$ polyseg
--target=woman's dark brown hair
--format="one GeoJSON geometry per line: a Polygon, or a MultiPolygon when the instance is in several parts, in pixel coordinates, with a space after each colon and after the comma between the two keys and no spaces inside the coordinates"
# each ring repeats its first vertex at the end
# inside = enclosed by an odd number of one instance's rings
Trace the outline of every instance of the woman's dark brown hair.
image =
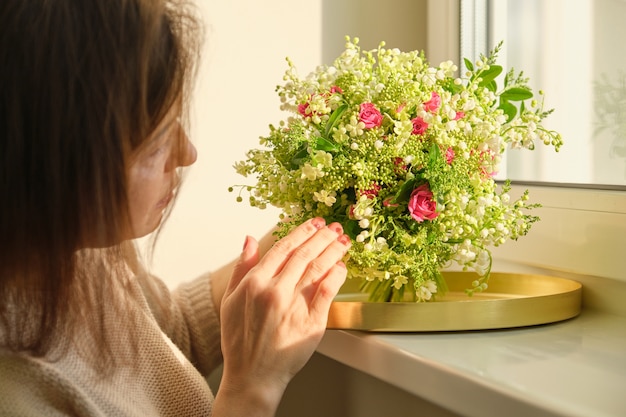
{"type": "Polygon", "coordinates": [[[200,36],[198,23],[189,6],[166,0],[1,0],[0,5],[0,200],[3,206],[0,210],[0,345],[15,350],[45,355],[61,337],[68,336],[80,314],[90,311],[89,299],[75,282],[89,276],[89,269],[76,251],[84,247],[99,246],[114,259],[121,258],[120,241],[129,224],[126,172],[132,153],[138,149],[174,104],[186,101],[196,62],[200,36]]]}

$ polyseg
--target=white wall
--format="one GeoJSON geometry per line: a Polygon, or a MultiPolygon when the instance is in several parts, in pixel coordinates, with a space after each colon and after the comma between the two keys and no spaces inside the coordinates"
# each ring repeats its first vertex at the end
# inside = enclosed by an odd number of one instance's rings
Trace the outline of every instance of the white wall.
{"type": "Polygon", "coordinates": [[[344,49],[345,35],[358,36],[364,49],[373,49],[384,39],[390,47],[405,49],[425,49],[426,0],[389,0],[383,9],[379,0],[265,0],[260,2],[251,0],[221,1],[196,0],[208,27],[200,75],[195,93],[195,112],[191,137],[198,150],[198,162],[187,171],[187,177],[174,211],[162,230],[154,255],[151,270],[171,286],[190,279],[207,270],[215,269],[238,255],[246,234],[259,238],[278,221],[278,211],[272,207],[263,211],[235,201],[236,194],[227,192],[228,187],[246,181],[231,168],[235,162],[244,158],[246,150],[258,146],[258,137],[269,133],[268,125],[284,119],[286,114],[280,112],[275,87],[282,82],[287,55],[293,60],[303,77],[321,63],[329,63],[344,49]]]}
{"type": "Polygon", "coordinates": [[[232,166],[237,161],[243,159],[247,150],[258,145],[258,138],[268,132],[268,124],[280,121],[279,101],[274,89],[281,81],[286,65],[285,57],[289,55],[300,68],[311,70],[320,62],[321,40],[321,0],[306,1],[306,9],[294,16],[294,2],[289,0],[275,0],[259,2],[250,0],[226,1],[197,0],[208,28],[202,64],[195,93],[195,107],[191,137],[198,150],[198,160],[188,171],[177,205],[162,231],[155,251],[152,269],[170,285],[190,279],[207,270],[213,269],[239,255],[246,233],[259,238],[278,221],[277,210],[268,209],[263,211],[235,201],[236,195],[227,191],[230,185],[242,183],[245,179],[236,174],[232,166]]]}

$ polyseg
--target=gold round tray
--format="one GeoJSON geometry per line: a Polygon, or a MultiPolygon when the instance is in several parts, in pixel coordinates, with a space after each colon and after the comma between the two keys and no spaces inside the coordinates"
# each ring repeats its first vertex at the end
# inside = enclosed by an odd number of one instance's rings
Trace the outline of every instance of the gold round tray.
{"type": "Polygon", "coordinates": [[[480,330],[519,327],[550,323],[565,320],[576,316],[580,313],[582,289],[581,284],[571,280],[543,275],[504,273],[492,272],[488,284],[488,289],[483,292],[468,296],[465,291],[476,277],[475,273],[463,272],[443,272],[449,291],[435,301],[418,303],[410,302],[367,302],[367,295],[350,290],[350,280],[346,283],[331,305],[327,329],[347,329],[377,332],[420,332],[480,330]]]}

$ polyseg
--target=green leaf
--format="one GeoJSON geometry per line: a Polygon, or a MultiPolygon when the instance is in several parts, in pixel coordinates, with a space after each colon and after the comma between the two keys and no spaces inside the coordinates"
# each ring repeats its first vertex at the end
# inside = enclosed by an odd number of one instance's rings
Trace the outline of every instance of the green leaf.
{"type": "Polygon", "coordinates": [[[500,98],[509,101],[520,101],[532,98],[533,94],[531,90],[526,88],[516,87],[511,88],[504,91],[500,94],[500,98]]]}
{"type": "Polygon", "coordinates": [[[354,240],[362,230],[358,223],[358,221],[353,219],[351,219],[346,221],[343,225],[344,227],[344,231],[350,238],[354,240]]]}
{"type": "Polygon", "coordinates": [[[309,156],[306,143],[303,143],[298,150],[291,159],[290,161],[290,165],[291,169],[296,169],[303,165],[305,160],[306,160],[310,157],[309,156]]]}
{"type": "Polygon", "coordinates": [[[423,223],[421,223],[416,221],[408,215],[407,215],[405,219],[405,228],[408,230],[413,233],[417,233],[423,227],[423,223]]]}
{"type": "Polygon", "coordinates": [[[408,201],[418,179],[417,178],[413,178],[406,181],[401,187],[396,194],[392,202],[392,203],[396,204],[406,202],[408,201]]]}
{"type": "Polygon", "coordinates": [[[458,85],[453,82],[455,81],[449,80],[445,85],[445,89],[453,94],[458,93],[462,90],[462,89],[461,85],[458,85]]]}
{"type": "Polygon", "coordinates": [[[504,86],[507,87],[514,76],[513,69],[510,69],[506,74],[504,80],[504,86]]]}
{"type": "Polygon", "coordinates": [[[433,169],[443,161],[443,156],[439,147],[436,143],[433,143],[430,148],[429,151],[429,163],[428,161],[429,168],[433,169]]]}
{"type": "Polygon", "coordinates": [[[465,58],[464,57],[464,62],[466,67],[469,71],[473,71],[473,65],[471,61],[469,59],[465,58]]]}
{"type": "Polygon", "coordinates": [[[502,109],[504,113],[508,118],[508,122],[514,119],[517,113],[517,109],[516,106],[512,104],[505,100],[501,100],[500,104],[498,108],[502,109]]]}
{"type": "Polygon", "coordinates": [[[497,84],[494,79],[492,81],[484,86],[490,91],[495,93],[497,89],[497,84]]]}
{"type": "Polygon", "coordinates": [[[502,66],[496,65],[491,65],[488,70],[483,71],[480,75],[482,79],[480,83],[479,82],[479,86],[486,86],[496,79],[496,77],[501,74],[503,69],[502,66]]]}
{"type": "Polygon", "coordinates": [[[348,106],[347,104],[342,104],[344,105],[339,106],[331,115],[326,123],[325,134],[324,136],[328,138],[332,130],[338,122],[343,113],[347,110],[348,106]]]}
{"type": "Polygon", "coordinates": [[[335,143],[330,140],[326,139],[322,137],[317,137],[316,140],[315,145],[315,149],[330,152],[339,150],[339,146],[335,143]]]}

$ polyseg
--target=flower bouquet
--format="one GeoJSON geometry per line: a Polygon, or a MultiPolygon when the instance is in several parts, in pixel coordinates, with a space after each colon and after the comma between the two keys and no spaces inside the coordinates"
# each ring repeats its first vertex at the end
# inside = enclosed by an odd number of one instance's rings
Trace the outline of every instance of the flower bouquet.
{"type": "Polygon", "coordinates": [[[541,122],[551,111],[543,111],[543,100],[536,100],[522,73],[516,74],[511,70],[504,74],[503,86],[499,89],[495,80],[504,70],[495,63],[501,44],[475,62],[465,59],[467,73],[456,77],[457,67],[450,61],[431,67],[422,53],[386,49],[383,41],[376,50],[362,51],[356,38],[346,37],[346,50],[329,66],[320,66],[306,78],[300,78],[289,58],[283,84],[277,87],[282,109],[291,113],[287,119],[269,127],[269,134],[259,140],[263,148],[248,150],[246,159],[235,164],[236,171],[245,177],[256,177],[255,185],[239,185],[238,201],[243,201],[242,192],[249,192],[249,205],[263,209],[269,204],[281,209],[278,236],[282,236],[313,215],[341,223],[353,242],[345,261],[350,279],[357,279],[371,301],[426,301],[446,292],[446,282],[440,270],[454,263],[478,274],[467,294],[486,289],[491,267],[491,248],[525,235],[538,218],[528,213],[536,204],[529,204],[528,190],[517,200],[509,196],[509,181],[499,184],[493,179],[506,147],[532,149],[537,142],[553,146],[557,151],[562,143],[560,135],[543,127],[541,122]]]}

